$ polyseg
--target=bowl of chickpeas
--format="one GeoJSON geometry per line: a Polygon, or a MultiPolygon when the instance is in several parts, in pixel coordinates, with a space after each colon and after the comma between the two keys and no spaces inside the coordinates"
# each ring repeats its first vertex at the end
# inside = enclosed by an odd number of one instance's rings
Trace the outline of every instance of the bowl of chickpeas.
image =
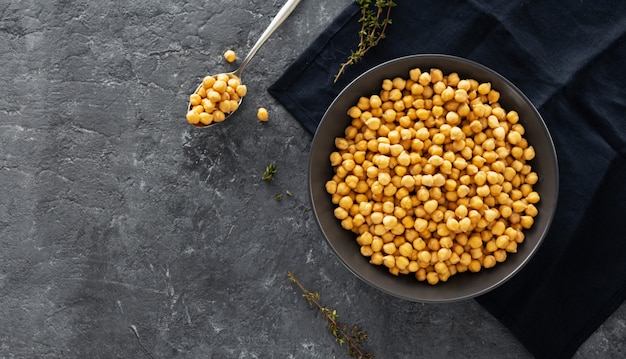
{"type": "Polygon", "coordinates": [[[346,267],[358,277],[379,290],[403,299],[422,302],[450,302],[476,297],[497,287],[519,272],[540,246],[552,222],[558,197],[558,161],[550,134],[540,114],[526,96],[507,79],[487,67],[469,60],[447,55],[413,55],[388,61],[362,74],[341,91],[324,114],[312,142],[309,173],[310,193],[316,218],[328,243],[346,267]]]}

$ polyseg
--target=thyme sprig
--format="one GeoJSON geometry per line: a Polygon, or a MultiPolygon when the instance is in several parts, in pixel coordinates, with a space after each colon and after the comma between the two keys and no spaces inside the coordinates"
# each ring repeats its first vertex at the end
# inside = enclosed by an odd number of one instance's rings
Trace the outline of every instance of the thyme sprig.
{"type": "Polygon", "coordinates": [[[339,316],[337,311],[324,307],[321,303],[321,298],[318,292],[309,292],[296,278],[292,272],[288,272],[287,275],[290,281],[298,286],[302,292],[307,302],[311,307],[316,306],[321,312],[323,317],[328,323],[328,329],[340,346],[346,345],[347,352],[352,357],[360,359],[374,359],[374,355],[363,350],[363,342],[367,339],[368,335],[356,325],[350,326],[349,325],[338,321],[339,316]]]}
{"type": "Polygon", "coordinates": [[[273,176],[277,173],[277,169],[275,165],[272,163],[266,167],[262,176],[262,179],[267,182],[271,182],[273,178],[273,176]]]}
{"type": "Polygon", "coordinates": [[[360,61],[369,50],[377,45],[380,41],[386,37],[385,31],[392,22],[391,15],[391,9],[397,4],[392,0],[355,0],[359,6],[361,15],[359,19],[361,26],[359,33],[359,42],[357,50],[351,52],[346,62],[342,64],[333,81],[336,82],[345,71],[347,67],[360,61]],[[371,7],[372,1],[374,4],[374,8],[371,7]]]}

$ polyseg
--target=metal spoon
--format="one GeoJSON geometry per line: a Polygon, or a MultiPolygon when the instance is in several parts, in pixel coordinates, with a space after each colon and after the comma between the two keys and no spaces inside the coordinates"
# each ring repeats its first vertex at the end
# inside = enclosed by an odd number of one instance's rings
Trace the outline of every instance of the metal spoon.
{"type": "MultiPolygon", "coordinates": [[[[300,2],[302,0],[288,0],[279,11],[275,17],[270,23],[247,55],[240,64],[239,68],[232,72],[225,74],[230,77],[234,77],[241,78],[241,74],[258,51],[268,39],[278,28],[283,22],[287,18],[300,2]]],[[[202,128],[206,128],[223,121],[213,122],[207,125],[201,123],[193,124],[195,127],[202,128]]],[[[236,110],[225,114],[226,116],[224,120],[227,119],[234,114],[236,110]]],[[[203,86],[201,83],[197,88],[194,93],[197,93],[203,86]]],[[[190,100],[188,107],[188,112],[192,110],[192,105],[190,100]]],[[[239,105],[243,99],[239,98],[239,105]]]]}

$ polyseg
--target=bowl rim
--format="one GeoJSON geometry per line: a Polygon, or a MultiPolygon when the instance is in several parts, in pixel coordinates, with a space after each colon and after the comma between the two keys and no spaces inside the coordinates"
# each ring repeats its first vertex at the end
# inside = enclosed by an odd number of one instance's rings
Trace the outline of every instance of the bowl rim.
{"type": "MultiPolygon", "coordinates": [[[[521,90],[505,77],[494,70],[480,63],[465,58],[444,54],[416,54],[398,57],[381,63],[364,72],[351,81],[340,91],[327,108],[319,123],[313,138],[310,151],[308,183],[310,198],[317,223],[326,241],[330,246],[333,252],[347,269],[367,284],[385,293],[405,300],[428,303],[435,303],[454,302],[474,298],[493,290],[506,282],[520,272],[533,257],[541,246],[551,226],[555,213],[558,201],[559,182],[558,159],[553,140],[543,118],[535,106],[521,90]],[[321,215],[316,204],[312,174],[314,170],[314,152],[321,136],[319,129],[325,124],[337,103],[354,87],[358,85],[370,75],[399,63],[408,62],[405,70],[405,77],[411,68],[420,67],[420,65],[409,65],[409,63],[422,61],[430,62],[447,61],[472,67],[488,75],[490,79],[496,80],[505,86],[517,96],[538,121],[537,125],[540,127],[550,150],[546,153],[553,168],[553,186],[550,198],[553,204],[549,209],[548,213],[542,213],[546,218],[535,243],[520,263],[498,280],[475,291],[444,298],[421,298],[396,292],[373,281],[355,268],[342,256],[322,224],[321,215]]],[[[434,287],[444,284],[449,285],[450,283],[441,283],[436,286],[431,286],[411,278],[418,285],[423,285],[434,287]]],[[[397,280],[397,278],[388,273],[389,279],[397,280]]],[[[380,267],[368,263],[366,264],[372,267],[380,267]]],[[[378,83],[378,92],[381,87],[378,83]]],[[[497,88],[502,93],[503,89],[497,88]]],[[[541,194],[543,200],[545,194],[541,194]]],[[[355,251],[361,258],[361,254],[355,251]]]]}

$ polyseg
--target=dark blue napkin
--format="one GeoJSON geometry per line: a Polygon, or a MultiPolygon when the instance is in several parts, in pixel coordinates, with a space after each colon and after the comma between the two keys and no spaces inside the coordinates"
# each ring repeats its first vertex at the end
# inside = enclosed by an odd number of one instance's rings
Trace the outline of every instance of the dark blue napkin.
{"type": "Polygon", "coordinates": [[[552,226],[541,248],[521,272],[508,282],[476,300],[509,328],[536,358],[568,358],[626,298],[626,126],[626,1],[510,1],[450,0],[444,1],[398,0],[392,14],[393,23],[387,33],[388,37],[366,55],[363,61],[349,68],[336,84],[333,78],[358,41],[358,7],[350,5],[287,70],[284,75],[269,88],[270,93],[310,132],[314,132],[327,107],[343,87],[362,72],[384,61],[404,55],[424,53],[443,53],[464,57],[486,65],[508,78],[530,98],[544,118],[555,143],[560,167],[559,202],[552,226]]]}

